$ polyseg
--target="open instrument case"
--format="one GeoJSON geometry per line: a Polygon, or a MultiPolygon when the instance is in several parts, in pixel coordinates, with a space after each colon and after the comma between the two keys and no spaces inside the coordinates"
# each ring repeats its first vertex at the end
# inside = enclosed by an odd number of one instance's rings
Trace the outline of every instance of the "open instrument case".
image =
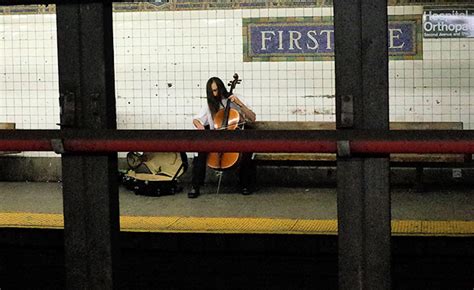
{"type": "Polygon", "coordinates": [[[138,195],[155,196],[171,195],[183,190],[178,184],[178,178],[187,170],[188,166],[187,155],[183,152],[146,152],[142,154],[137,152],[129,152],[127,155],[127,162],[130,170],[121,174],[122,182],[126,188],[133,191],[138,195]]]}

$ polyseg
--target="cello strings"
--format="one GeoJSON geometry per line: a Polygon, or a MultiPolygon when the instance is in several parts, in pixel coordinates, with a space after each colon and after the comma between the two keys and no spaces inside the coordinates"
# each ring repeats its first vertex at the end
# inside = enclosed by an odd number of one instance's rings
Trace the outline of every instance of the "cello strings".
{"type": "MultiPolygon", "coordinates": [[[[242,122],[240,122],[236,124],[230,124],[232,125],[236,125],[238,126],[246,124],[246,122],[244,121],[242,122]]],[[[229,123],[227,126],[216,129],[217,130],[224,130],[228,128],[229,127],[230,127],[229,123]]]]}

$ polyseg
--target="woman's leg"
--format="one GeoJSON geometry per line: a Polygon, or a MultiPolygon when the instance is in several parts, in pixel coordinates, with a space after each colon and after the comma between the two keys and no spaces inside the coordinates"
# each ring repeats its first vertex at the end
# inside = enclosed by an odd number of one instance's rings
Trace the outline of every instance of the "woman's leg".
{"type": "Polygon", "coordinates": [[[240,184],[242,188],[242,193],[245,194],[249,194],[254,190],[256,178],[256,167],[253,161],[252,162],[252,157],[253,153],[246,152],[242,154],[241,158],[241,162],[239,170],[239,174],[240,184]]]}
{"type": "Polygon", "coordinates": [[[192,191],[188,193],[188,197],[192,198],[198,196],[200,187],[204,184],[206,172],[207,160],[207,152],[199,152],[197,156],[195,156],[193,160],[192,179],[192,187],[193,187],[192,191]]]}

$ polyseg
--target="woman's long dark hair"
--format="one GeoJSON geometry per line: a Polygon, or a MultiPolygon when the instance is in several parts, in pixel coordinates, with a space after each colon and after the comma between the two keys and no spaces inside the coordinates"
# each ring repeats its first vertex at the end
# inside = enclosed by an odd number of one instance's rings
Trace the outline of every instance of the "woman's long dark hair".
{"type": "Polygon", "coordinates": [[[207,102],[210,110],[213,117],[219,111],[220,105],[220,101],[222,97],[223,98],[226,98],[230,95],[221,79],[217,77],[213,77],[208,80],[206,87],[207,97],[207,102]],[[214,81],[216,84],[218,89],[218,93],[219,98],[214,97],[211,86],[214,81]]]}

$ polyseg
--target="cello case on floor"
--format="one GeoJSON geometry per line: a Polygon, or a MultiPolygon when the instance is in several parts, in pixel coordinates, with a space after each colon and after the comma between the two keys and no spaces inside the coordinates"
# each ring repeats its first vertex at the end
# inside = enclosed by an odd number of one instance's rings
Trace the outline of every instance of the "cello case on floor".
{"type": "Polygon", "coordinates": [[[122,182],[126,188],[133,191],[138,195],[155,196],[172,195],[182,190],[178,185],[178,178],[187,170],[188,166],[187,155],[183,152],[146,152],[142,154],[135,152],[129,152],[127,155],[127,162],[129,166],[128,172],[124,173],[122,177],[122,182]]]}

